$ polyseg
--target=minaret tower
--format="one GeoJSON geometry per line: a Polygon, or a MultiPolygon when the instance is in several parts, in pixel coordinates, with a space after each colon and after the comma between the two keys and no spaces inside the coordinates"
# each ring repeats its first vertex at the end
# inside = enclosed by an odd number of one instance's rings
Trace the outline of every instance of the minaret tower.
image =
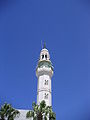
{"type": "Polygon", "coordinates": [[[38,64],[36,70],[36,75],[38,79],[38,83],[37,94],[37,104],[39,105],[42,100],[44,100],[45,101],[47,106],[52,106],[52,96],[51,91],[52,93],[51,88],[51,80],[53,73],[53,67],[51,62],[50,59],[49,51],[47,50],[45,44],[44,45],[44,46],[40,53],[40,58],[38,62],[38,64]]]}

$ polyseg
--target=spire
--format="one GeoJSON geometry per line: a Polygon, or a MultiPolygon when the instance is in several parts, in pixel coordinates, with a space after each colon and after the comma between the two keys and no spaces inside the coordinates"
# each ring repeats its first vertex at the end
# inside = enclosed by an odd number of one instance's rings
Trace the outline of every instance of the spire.
{"type": "Polygon", "coordinates": [[[44,41],[43,49],[47,48],[46,47],[46,43],[44,41]]]}

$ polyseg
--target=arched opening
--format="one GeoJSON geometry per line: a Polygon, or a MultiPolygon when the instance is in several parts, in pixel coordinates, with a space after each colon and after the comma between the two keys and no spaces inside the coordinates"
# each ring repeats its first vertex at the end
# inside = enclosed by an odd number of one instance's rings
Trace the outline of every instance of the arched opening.
{"type": "Polygon", "coordinates": [[[45,58],[47,61],[47,55],[46,53],[45,58]]]}
{"type": "Polygon", "coordinates": [[[44,55],[42,55],[42,59],[44,59],[44,55]]]}

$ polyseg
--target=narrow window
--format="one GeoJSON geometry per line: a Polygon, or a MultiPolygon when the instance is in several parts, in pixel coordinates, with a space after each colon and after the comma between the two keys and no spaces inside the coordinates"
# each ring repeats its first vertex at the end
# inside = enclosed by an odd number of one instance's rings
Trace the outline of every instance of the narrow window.
{"type": "Polygon", "coordinates": [[[44,55],[42,55],[42,60],[44,57],[44,55]]]}
{"type": "Polygon", "coordinates": [[[47,53],[45,56],[46,60],[47,58],[47,53]]]}
{"type": "Polygon", "coordinates": [[[43,98],[48,99],[48,95],[49,94],[45,93],[45,97],[43,98]]]}
{"type": "Polygon", "coordinates": [[[48,80],[45,80],[45,85],[48,85],[48,80]]]}

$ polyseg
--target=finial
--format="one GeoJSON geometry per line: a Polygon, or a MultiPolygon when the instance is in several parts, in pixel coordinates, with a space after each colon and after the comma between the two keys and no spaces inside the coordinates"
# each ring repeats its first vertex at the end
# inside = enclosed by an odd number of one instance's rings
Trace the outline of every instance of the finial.
{"type": "Polygon", "coordinates": [[[43,49],[46,48],[46,43],[44,41],[43,49]]]}

